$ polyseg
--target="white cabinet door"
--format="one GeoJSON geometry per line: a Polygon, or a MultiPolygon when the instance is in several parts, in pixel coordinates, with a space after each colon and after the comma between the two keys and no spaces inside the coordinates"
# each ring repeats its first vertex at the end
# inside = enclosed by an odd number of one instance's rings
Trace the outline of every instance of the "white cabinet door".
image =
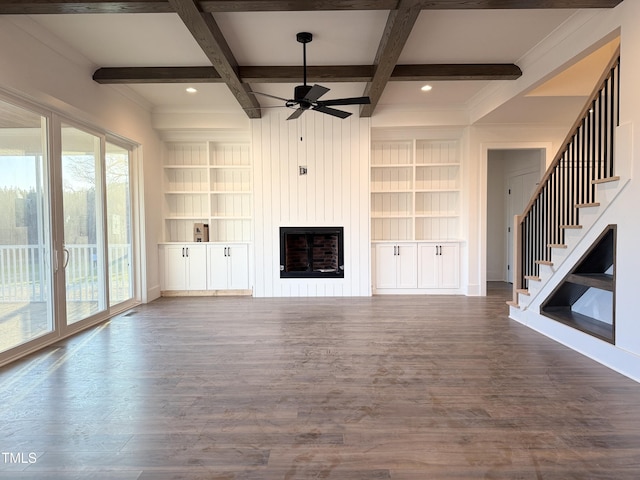
{"type": "Polygon", "coordinates": [[[397,274],[396,259],[396,245],[394,244],[379,243],[375,245],[376,264],[375,271],[375,288],[396,288],[397,283],[396,278],[397,274]]]}
{"type": "Polygon", "coordinates": [[[419,251],[418,258],[419,267],[418,278],[418,288],[426,288],[433,289],[437,288],[446,289],[455,289],[459,288],[459,243],[420,243],[418,247],[419,251]]]}
{"type": "Polygon", "coordinates": [[[398,243],[396,246],[396,284],[397,288],[417,288],[417,246],[413,243],[398,243]]]}
{"type": "Polygon", "coordinates": [[[245,290],[249,288],[249,277],[248,254],[248,245],[244,244],[235,244],[227,247],[228,271],[228,288],[234,290],[245,290]]]}
{"type": "Polygon", "coordinates": [[[378,243],[375,247],[375,287],[379,289],[390,288],[416,288],[417,282],[417,249],[415,243],[378,243]]]}
{"type": "Polygon", "coordinates": [[[213,245],[208,245],[209,251],[209,289],[214,290],[245,290],[249,288],[248,255],[248,245],[244,244],[217,244],[213,245]]]}
{"type": "Polygon", "coordinates": [[[187,277],[185,265],[185,247],[181,245],[160,245],[161,253],[161,257],[163,260],[163,273],[162,277],[163,281],[162,290],[187,290],[187,277]]]}
{"type": "Polygon", "coordinates": [[[187,288],[189,290],[207,290],[207,254],[205,245],[189,245],[185,246],[186,250],[187,288]]]}
{"type": "Polygon", "coordinates": [[[224,245],[219,245],[208,245],[209,253],[208,276],[209,281],[208,285],[210,290],[223,290],[228,288],[228,264],[226,256],[226,251],[227,247],[224,245]]]}
{"type": "Polygon", "coordinates": [[[440,288],[459,288],[460,267],[459,254],[459,243],[440,244],[440,288]]]}
{"type": "Polygon", "coordinates": [[[162,261],[162,277],[163,283],[161,287],[162,291],[206,290],[207,283],[206,264],[206,249],[204,245],[161,245],[160,249],[162,261]]]}
{"type": "Polygon", "coordinates": [[[420,243],[418,246],[418,257],[419,261],[418,276],[418,288],[438,288],[439,284],[439,267],[438,244],[426,243],[420,243]]]}

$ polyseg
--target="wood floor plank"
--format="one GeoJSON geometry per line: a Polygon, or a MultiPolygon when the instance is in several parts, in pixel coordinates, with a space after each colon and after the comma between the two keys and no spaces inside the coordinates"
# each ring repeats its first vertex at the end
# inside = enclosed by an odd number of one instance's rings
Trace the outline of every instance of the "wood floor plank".
{"type": "Polygon", "coordinates": [[[311,479],[369,480],[480,479],[637,479],[640,468],[640,385],[508,319],[505,301],[512,294],[509,284],[490,284],[488,297],[434,296],[378,296],[371,298],[331,298],[258,299],[247,297],[163,298],[115,318],[100,327],[65,340],[36,355],[0,369],[0,451],[0,479],[211,480],[288,480],[311,479]],[[36,455],[34,462],[16,462],[32,453],[36,455]]]}

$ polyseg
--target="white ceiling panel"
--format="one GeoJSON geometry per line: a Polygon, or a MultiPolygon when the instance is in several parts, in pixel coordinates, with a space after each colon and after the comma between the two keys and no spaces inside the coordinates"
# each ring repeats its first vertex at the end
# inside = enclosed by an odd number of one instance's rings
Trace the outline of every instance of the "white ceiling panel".
{"type": "Polygon", "coordinates": [[[227,110],[232,109],[239,109],[238,103],[226,85],[222,83],[203,83],[199,84],[133,84],[128,86],[134,91],[156,107],[171,109],[176,109],[183,108],[188,110],[193,109],[227,110]],[[196,87],[197,93],[187,93],[186,87],[196,87]]]}
{"type": "Polygon", "coordinates": [[[389,82],[386,87],[378,105],[404,105],[409,106],[413,109],[421,106],[428,107],[436,106],[441,107],[451,106],[453,108],[458,108],[466,106],[469,101],[485,87],[491,82],[486,81],[440,81],[436,82],[389,82]],[[426,84],[432,85],[432,90],[427,92],[422,92],[421,87],[426,84]]]}
{"type": "Polygon", "coordinates": [[[563,9],[549,10],[538,10],[458,10],[454,11],[434,10],[421,12],[403,50],[398,63],[403,64],[436,63],[514,63],[571,16],[576,11],[563,9]]]}
{"type": "Polygon", "coordinates": [[[98,14],[76,15],[38,15],[31,18],[63,40],[73,46],[88,59],[99,67],[160,66],[189,66],[210,65],[209,61],[179,17],[170,14],[98,14]]]}
{"type": "Polygon", "coordinates": [[[309,32],[313,34],[313,41],[307,45],[307,65],[331,65],[372,64],[389,13],[385,11],[320,11],[318,12],[268,12],[220,13],[214,15],[239,65],[301,65],[303,48],[296,40],[296,32],[309,32]]]}

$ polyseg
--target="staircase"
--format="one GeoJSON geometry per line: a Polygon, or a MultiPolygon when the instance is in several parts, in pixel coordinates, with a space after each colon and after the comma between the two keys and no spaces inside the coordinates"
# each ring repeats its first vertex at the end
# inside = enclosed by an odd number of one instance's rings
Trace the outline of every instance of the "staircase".
{"type": "MultiPolygon", "coordinates": [[[[620,56],[616,52],[558,153],[547,170],[524,212],[514,220],[514,298],[508,302],[511,318],[524,320],[527,309],[541,314],[541,306],[557,301],[562,283],[593,246],[602,232],[601,225],[607,210],[628,182],[630,177],[626,172],[631,160],[626,161],[625,146],[630,135],[629,128],[618,126],[620,56]],[[547,300],[554,294],[554,301],[547,300]]],[[[561,316],[546,315],[559,321],[563,321],[561,316]]],[[[578,324],[564,323],[584,331],[578,324]]],[[[613,334],[607,340],[613,342],[613,334]]]]}

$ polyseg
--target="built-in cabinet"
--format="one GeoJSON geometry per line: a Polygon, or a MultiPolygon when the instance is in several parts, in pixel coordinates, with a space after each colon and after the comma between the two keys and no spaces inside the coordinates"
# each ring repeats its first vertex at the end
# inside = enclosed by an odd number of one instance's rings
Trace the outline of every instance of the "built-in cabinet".
{"type": "Polygon", "coordinates": [[[412,139],[376,141],[372,142],[371,169],[371,227],[373,246],[373,289],[375,293],[426,293],[431,290],[456,293],[460,286],[460,233],[461,169],[459,143],[458,139],[446,140],[430,140],[412,139]]]}
{"type": "Polygon", "coordinates": [[[375,257],[376,261],[375,278],[376,287],[380,289],[389,288],[417,288],[417,245],[414,243],[379,243],[375,245],[375,257]]]}
{"type": "Polygon", "coordinates": [[[161,290],[168,291],[203,291],[207,289],[207,254],[205,245],[191,244],[160,245],[160,262],[163,285],[161,290]]]}
{"type": "Polygon", "coordinates": [[[457,293],[460,286],[460,253],[459,242],[376,242],[373,249],[374,257],[374,293],[428,293],[432,290],[442,293],[457,293]]]}
{"type": "Polygon", "coordinates": [[[163,151],[164,243],[160,247],[162,292],[185,291],[207,293],[230,290],[247,292],[250,288],[249,273],[249,252],[251,239],[252,213],[251,197],[252,187],[249,142],[167,142],[163,151]],[[193,243],[195,222],[209,225],[209,241],[202,244],[193,243]]]}
{"type": "Polygon", "coordinates": [[[459,243],[418,243],[418,288],[425,289],[456,289],[460,287],[459,243]]]}
{"type": "Polygon", "coordinates": [[[207,245],[208,253],[208,288],[212,290],[245,290],[249,288],[249,281],[248,244],[213,244],[207,245]]]}

